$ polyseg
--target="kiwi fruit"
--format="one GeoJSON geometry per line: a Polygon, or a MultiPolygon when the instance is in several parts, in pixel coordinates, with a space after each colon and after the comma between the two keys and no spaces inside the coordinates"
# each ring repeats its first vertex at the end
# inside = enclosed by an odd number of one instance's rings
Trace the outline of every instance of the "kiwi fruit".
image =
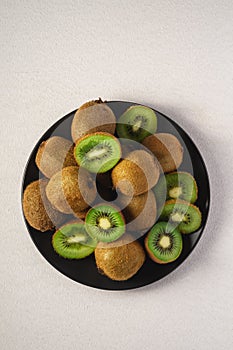
{"type": "Polygon", "coordinates": [[[128,108],[120,117],[118,121],[116,129],[117,133],[120,138],[126,138],[134,140],[140,142],[146,137],[151,134],[155,133],[157,129],[157,117],[155,112],[151,109],[144,106],[136,105],[128,108]]]}
{"type": "Polygon", "coordinates": [[[46,177],[51,178],[55,173],[59,171],[63,168],[69,166],[78,166],[74,158],[73,151],[74,147],[72,142],[62,137],[58,136],[53,136],[47,140],[42,142],[39,147],[36,155],[35,162],[39,169],[46,177]]]}
{"type": "Polygon", "coordinates": [[[101,132],[86,135],[77,141],[74,150],[74,156],[78,164],[82,167],[93,173],[102,173],[106,172],[115,166],[121,157],[121,149],[120,144],[117,138],[112,135],[108,133],[101,132]]]}
{"type": "Polygon", "coordinates": [[[72,221],[59,228],[54,234],[52,238],[52,244],[54,249],[58,254],[64,258],[71,259],[81,259],[86,257],[93,253],[96,246],[97,242],[92,239],[87,233],[85,229],[85,224],[79,221],[72,221]]]}
{"type": "Polygon", "coordinates": [[[162,168],[164,173],[175,171],[181,165],[183,158],[183,148],[180,142],[174,135],[166,133],[159,133],[152,135],[148,136],[143,140],[142,144],[150,150],[155,156],[158,160],[162,168]]]}
{"type": "Polygon", "coordinates": [[[64,213],[68,214],[72,214],[79,213],[89,207],[94,200],[96,196],[96,186],[95,181],[92,177],[91,174],[84,169],[79,168],[75,166],[70,166],[72,167],[67,167],[58,172],[50,179],[46,188],[46,193],[49,200],[54,207],[58,210],[64,213]]]}
{"type": "Polygon", "coordinates": [[[156,185],[159,178],[160,172],[159,166],[157,161],[155,157],[151,154],[143,150],[135,150],[137,151],[130,152],[126,158],[122,160],[113,168],[112,173],[112,181],[115,189],[128,196],[137,195],[143,194],[156,185]]]}
{"type": "Polygon", "coordinates": [[[173,172],[161,177],[156,185],[153,190],[158,201],[164,200],[176,199],[180,199],[189,202],[194,203],[197,199],[197,195],[198,191],[196,182],[192,175],[186,172],[173,172]]]}
{"type": "Polygon", "coordinates": [[[86,209],[79,211],[74,212],[73,215],[77,218],[83,220],[81,219],[85,219],[86,215],[90,208],[89,205],[86,209]]]}
{"type": "Polygon", "coordinates": [[[202,218],[199,208],[194,205],[184,201],[178,200],[170,200],[165,203],[159,219],[162,221],[168,221],[178,228],[181,233],[186,234],[191,233],[197,230],[201,226],[201,222],[202,218]]]}
{"type": "Polygon", "coordinates": [[[105,275],[109,278],[116,281],[123,281],[127,280],[136,274],[142,266],[145,261],[145,254],[144,250],[138,241],[132,241],[132,236],[131,238],[128,234],[121,237],[118,241],[111,243],[98,243],[94,253],[95,255],[95,259],[98,270],[100,273],[105,275]]]}
{"type": "Polygon", "coordinates": [[[111,205],[105,204],[100,203],[89,210],[87,214],[85,219],[86,229],[88,233],[92,238],[102,242],[112,242],[116,240],[122,236],[125,232],[125,221],[123,215],[117,207],[111,205]]]}
{"type": "Polygon", "coordinates": [[[73,119],[71,127],[71,132],[73,141],[75,142],[83,136],[91,133],[100,132],[106,132],[114,135],[116,124],[116,118],[112,110],[100,99],[99,100],[91,101],[86,103],[79,108],[76,112],[73,119]]]}
{"type": "Polygon", "coordinates": [[[56,226],[60,225],[64,220],[65,216],[63,215],[52,206],[48,200],[46,194],[46,187],[49,180],[44,178],[33,182],[28,185],[25,190],[23,194],[23,211],[26,219],[29,224],[34,228],[43,232],[52,229],[56,226]]]}
{"type": "Polygon", "coordinates": [[[154,225],[147,235],[145,239],[145,247],[148,254],[151,259],[156,262],[160,264],[164,264],[169,263],[176,260],[180,256],[183,247],[182,236],[178,229],[173,227],[172,225],[166,222],[159,222],[154,225]]]}
{"type": "Polygon", "coordinates": [[[127,231],[134,233],[134,238],[136,234],[140,236],[145,232],[153,226],[156,220],[157,212],[156,202],[155,197],[152,190],[137,196],[132,197],[130,201],[127,196],[121,195],[117,198],[120,203],[120,207],[123,208],[122,212],[125,218],[127,225],[127,231]]]}

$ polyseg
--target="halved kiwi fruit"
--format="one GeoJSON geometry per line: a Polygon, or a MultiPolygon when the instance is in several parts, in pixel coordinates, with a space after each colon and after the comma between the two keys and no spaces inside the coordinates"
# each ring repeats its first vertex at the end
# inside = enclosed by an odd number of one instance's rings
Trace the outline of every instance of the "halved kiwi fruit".
{"type": "Polygon", "coordinates": [[[120,144],[117,138],[112,135],[107,133],[100,132],[86,135],[77,141],[74,150],[74,155],[77,162],[80,166],[84,168],[93,173],[102,173],[106,172],[115,166],[121,157],[121,149],[120,144]]]}
{"type": "Polygon", "coordinates": [[[76,166],[72,166],[64,168],[60,171],[54,175],[50,179],[46,189],[46,193],[49,200],[54,207],[58,210],[64,213],[71,214],[79,213],[89,207],[94,200],[96,196],[96,186],[95,181],[89,172],[76,166]]]}
{"type": "Polygon", "coordinates": [[[52,244],[54,249],[58,254],[64,258],[71,259],[81,259],[93,253],[96,246],[97,242],[90,237],[87,233],[85,229],[85,225],[80,221],[72,221],[63,226],[57,230],[54,234],[52,238],[52,244]]]}
{"type": "Polygon", "coordinates": [[[135,105],[137,106],[132,106],[127,109],[121,116],[118,121],[116,129],[117,129],[117,133],[120,138],[126,138],[134,140],[140,142],[146,137],[151,134],[155,133],[157,128],[157,117],[154,111],[147,107],[143,106],[139,106],[135,105]]]}
{"type": "Polygon", "coordinates": [[[133,241],[133,238],[127,234],[125,234],[116,242],[108,243],[104,243],[100,242],[97,246],[94,253],[97,267],[100,273],[104,274],[108,277],[113,280],[119,281],[123,281],[127,280],[136,274],[142,266],[145,261],[145,253],[142,247],[138,241],[133,241]]]}
{"type": "Polygon", "coordinates": [[[51,178],[52,176],[63,168],[69,166],[78,166],[74,158],[73,151],[74,147],[71,141],[59,136],[53,136],[45,141],[41,143],[38,149],[36,156],[35,161],[37,165],[40,170],[46,177],[51,178]]]}
{"type": "Polygon", "coordinates": [[[166,222],[160,222],[155,224],[147,235],[145,241],[145,247],[151,259],[156,262],[161,264],[165,264],[176,260],[180,256],[183,246],[182,237],[180,231],[172,225],[166,222]]]}
{"type": "Polygon", "coordinates": [[[147,137],[143,140],[142,144],[150,150],[155,156],[158,160],[162,168],[165,173],[169,172],[174,171],[181,165],[183,158],[183,148],[180,142],[174,135],[166,133],[156,133],[158,134],[151,135],[147,137]]]}
{"type": "Polygon", "coordinates": [[[194,205],[184,201],[178,200],[170,200],[165,203],[159,219],[162,221],[168,221],[178,228],[181,233],[186,234],[191,233],[197,230],[201,226],[201,222],[202,218],[199,208],[194,205]]]}
{"type": "Polygon", "coordinates": [[[130,152],[127,157],[121,161],[116,165],[112,171],[112,179],[114,187],[122,193],[128,196],[139,195],[146,192],[154,186],[157,182],[159,178],[160,172],[158,163],[155,157],[151,154],[146,151],[142,150],[135,150],[137,151],[130,152]]]}
{"type": "Polygon", "coordinates": [[[116,240],[122,236],[125,232],[125,221],[120,209],[111,205],[103,204],[98,204],[90,209],[87,214],[85,219],[86,229],[88,233],[92,238],[102,242],[111,242],[116,240]]]}
{"type": "Polygon", "coordinates": [[[64,220],[65,216],[63,215],[52,206],[48,199],[46,195],[46,187],[48,183],[49,179],[40,179],[29,184],[26,188],[23,194],[23,209],[25,217],[28,223],[34,228],[43,232],[49,230],[53,229],[55,226],[59,226],[64,220]]]}
{"type": "Polygon", "coordinates": [[[76,112],[73,119],[71,129],[72,138],[75,143],[79,138],[85,135],[92,133],[99,132],[106,132],[114,135],[116,124],[116,119],[114,114],[112,110],[100,99],[98,100],[90,101],[82,105],[76,112]]]}
{"type": "Polygon", "coordinates": [[[160,201],[160,199],[170,200],[171,199],[180,199],[189,202],[194,203],[197,199],[197,193],[198,191],[196,182],[192,175],[186,172],[173,172],[161,177],[156,185],[153,189],[157,200],[160,201]]]}

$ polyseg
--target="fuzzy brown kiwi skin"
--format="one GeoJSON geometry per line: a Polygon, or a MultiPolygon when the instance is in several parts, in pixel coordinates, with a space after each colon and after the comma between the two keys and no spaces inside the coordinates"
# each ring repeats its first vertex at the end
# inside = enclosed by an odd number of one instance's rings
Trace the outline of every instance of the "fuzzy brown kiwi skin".
{"type": "Polygon", "coordinates": [[[134,196],[142,194],[146,192],[156,185],[159,179],[160,171],[158,163],[153,155],[144,150],[137,150],[128,154],[127,158],[122,160],[113,168],[112,173],[112,181],[115,188],[120,190],[124,194],[130,196],[134,195],[134,196]],[[131,189],[129,183],[130,183],[132,187],[131,189]],[[140,177],[140,183],[138,180],[140,177]]]}
{"type": "Polygon", "coordinates": [[[85,219],[87,213],[90,209],[90,207],[87,208],[81,211],[77,211],[72,214],[78,219],[85,219]]]}
{"type": "Polygon", "coordinates": [[[102,132],[100,131],[111,133],[109,134],[114,134],[116,126],[116,118],[112,110],[99,98],[99,100],[95,100],[84,103],[76,112],[73,119],[71,127],[71,133],[73,141],[75,142],[81,137],[88,134],[96,132],[102,132]],[[96,106],[101,106],[102,104],[103,110],[101,114],[97,115],[98,109],[100,107],[96,107],[97,111],[92,111],[96,106]],[[105,125],[102,118],[106,118],[106,123],[105,125]],[[88,110],[89,107],[89,112],[88,110]]]}
{"type": "Polygon", "coordinates": [[[142,247],[138,241],[133,241],[132,237],[126,234],[116,242],[106,243],[99,243],[95,250],[95,257],[97,268],[100,273],[105,275],[109,278],[116,281],[124,281],[129,279],[135,275],[143,265],[145,261],[145,253],[142,247]]]}
{"type": "Polygon", "coordinates": [[[59,136],[52,136],[52,137],[41,143],[38,149],[35,160],[37,166],[40,170],[47,178],[51,178],[54,174],[63,168],[69,166],[77,166],[76,162],[73,155],[73,150],[74,146],[71,141],[59,136]],[[54,152],[54,157],[52,156],[54,152]]]}
{"type": "Polygon", "coordinates": [[[46,231],[51,230],[55,227],[60,225],[65,219],[65,215],[62,214],[53,207],[49,201],[46,195],[46,187],[48,183],[48,179],[43,179],[37,180],[29,184],[24,191],[23,196],[23,211],[26,219],[29,224],[34,228],[42,232],[46,231]]]}
{"type": "Polygon", "coordinates": [[[83,110],[84,109],[92,106],[96,104],[99,104],[107,102],[105,101],[101,101],[103,100],[99,97],[100,98],[96,100],[92,100],[87,102],[83,104],[79,107],[79,110],[83,110]]]}
{"type": "Polygon", "coordinates": [[[132,197],[131,202],[128,201],[128,197],[124,196],[120,196],[119,200],[122,207],[125,203],[129,203],[122,210],[123,214],[125,217],[127,224],[127,230],[131,232],[141,232],[141,233],[145,232],[153,226],[156,220],[157,213],[157,209],[156,200],[152,190],[149,190],[148,192],[140,195],[132,197]]]}
{"type": "MultiPolygon", "coordinates": [[[[53,176],[50,180],[46,188],[46,193],[49,200],[54,207],[58,210],[64,213],[69,214],[79,213],[88,208],[89,204],[85,202],[85,201],[80,190],[78,181],[79,177],[79,167],[74,166],[64,168],[53,176]]],[[[89,200],[90,202],[94,201],[96,194],[96,189],[93,181],[90,176],[92,186],[91,190],[87,187],[85,193],[89,193],[89,200]]],[[[81,175],[80,181],[82,181],[81,186],[86,186],[88,183],[87,179],[90,174],[85,170],[83,169],[81,175]]],[[[82,187],[82,192],[85,189],[82,187]]]]}
{"type": "Polygon", "coordinates": [[[142,143],[150,151],[157,157],[164,172],[166,173],[174,171],[178,169],[181,164],[183,160],[183,147],[179,141],[174,135],[166,133],[158,133],[149,136],[144,139],[142,143]],[[173,151],[176,146],[176,152],[173,151]]]}

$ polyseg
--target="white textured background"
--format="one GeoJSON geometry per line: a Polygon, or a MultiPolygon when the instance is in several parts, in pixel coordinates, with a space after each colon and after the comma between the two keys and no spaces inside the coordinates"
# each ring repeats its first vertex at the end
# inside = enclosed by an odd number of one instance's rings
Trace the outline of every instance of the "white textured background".
{"type": "Polygon", "coordinates": [[[1,37],[0,56],[0,97],[1,120],[0,135],[1,161],[0,184],[1,188],[0,313],[0,350],[122,349],[168,350],[231,350],[233,346],[233,252],[232,197],[233,151],[233,4],[231,0],[122,1],[67,1],[63,0],[37,1],[0,0],[1,37]],[[118,292],[109,292],[92,289],[69,280],[46,262],[34,246],[28,234],[21,214],[20,195],[23,171],[28,157],[34,145],[47,128],[62,116],[73,110],[85,101],[99,96],[109,100],[128,100],[150,105],[171,116],[190,134],[202,153],[207,165],[211,182],[212,205],[208,224],[203,237],[194,252],[180,268],[162,281],[137,290],[118,292]]]}

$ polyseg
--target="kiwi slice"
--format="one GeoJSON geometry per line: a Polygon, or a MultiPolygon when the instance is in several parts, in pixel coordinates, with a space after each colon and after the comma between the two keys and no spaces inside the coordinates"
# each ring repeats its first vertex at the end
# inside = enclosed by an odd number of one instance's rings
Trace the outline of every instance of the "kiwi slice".
{"type": "Polygon", "coordinates": [[[160,216],[160,220],[164,221],[168,221],[177,226],[180,232],[184,234],[192,233],[198,229],[201,225],[201,213],[199,209],[194,205],[184,201],[178,200],[170,200],[165,203],[164,207],[160,216]]]}
{"type": "Polygon", "coordinates": [[[155,224],[147,235],[145,241],[145,247],[151,259],[156,262],[161,264],[165,264],[176,260],[180,256],[183,246],[182,237],[180,231],[172,225],[168,223],[164,222],[160,222],[155,224]]]}
{"type": "Polygon", "coordinates": [[[80,166],[84,168],[93,173],[102,173],[106,172],[115,166],[121,157],[121,149],[120,144],[117,138],[110,134],[106,133],[94,133],[85,136],[78,140],[75,146],[74,151],[74,155],[77,162],[80,166]]]}
{"type": "Polygon", "coordinates": [[[55,251],[61,256],[68,259],[80,259],[84,258],[94,252],[97,242],[90,237],[87,233],[85,229],[85,224],[81,222],[77,221],[78,222],[70,222],[58,229],[54,234],[52,238],[52,244],[55,251]]]}
{"type": "Polygon", "coordinates": [[[111,205],[103,204],[98,204],[90,209],[87,214],[85,221],[86,225],[86,229],[88,233],[92,238],[102,242],[111,242],[116,240],[124,234],[125,230],[125,222],[124,218],[122,214],[118,208],[111,205]]]}
{"type": "Polygon", "coordinates": [[[194,203],[197,199],[197,193],[198,191],[196,182],[192,175],[186,172],[173,172],[161,177],[156,185],[153,189],[157,200],[160,201],[160,198],[168,200],[173,199],[180,199],[189,202],[194,203]]]}
{"type": "Polygon", "coordinates": [[[106,105],[101,99],[97,100],[91,101],[85,103],[77,110],[75,114],[72,122],[71,129],[72,138],[74,142],[83,136],[91,133],[98,132],[106,132],[114,135],[116,124],[116,118],[111,108],[106,105]]]}
{"type": "Polygon", "coordinates": [[[119,281],[123,281],[127,280],[136,274],[142,266],[145,261],[145,254],[144,250],[138,241],[133,241],[133,237],[125,233],[117,242],[105,243],[99,242],[96,248],[94,253],[97,267],[99,272],[105,275],[109,278],[113,280],[119,281]]]}
{"type": "Polygon", "coordinates": [[[154,111],[148,107],[142,106],[132,106],[126,110],[120,117],[118,121],[116,129],[117,133],[120,138],[126,138],[134,140],[140,142],[146,137],[151,134],[155,133],[157,128],[157,117],[154,111]]]}

